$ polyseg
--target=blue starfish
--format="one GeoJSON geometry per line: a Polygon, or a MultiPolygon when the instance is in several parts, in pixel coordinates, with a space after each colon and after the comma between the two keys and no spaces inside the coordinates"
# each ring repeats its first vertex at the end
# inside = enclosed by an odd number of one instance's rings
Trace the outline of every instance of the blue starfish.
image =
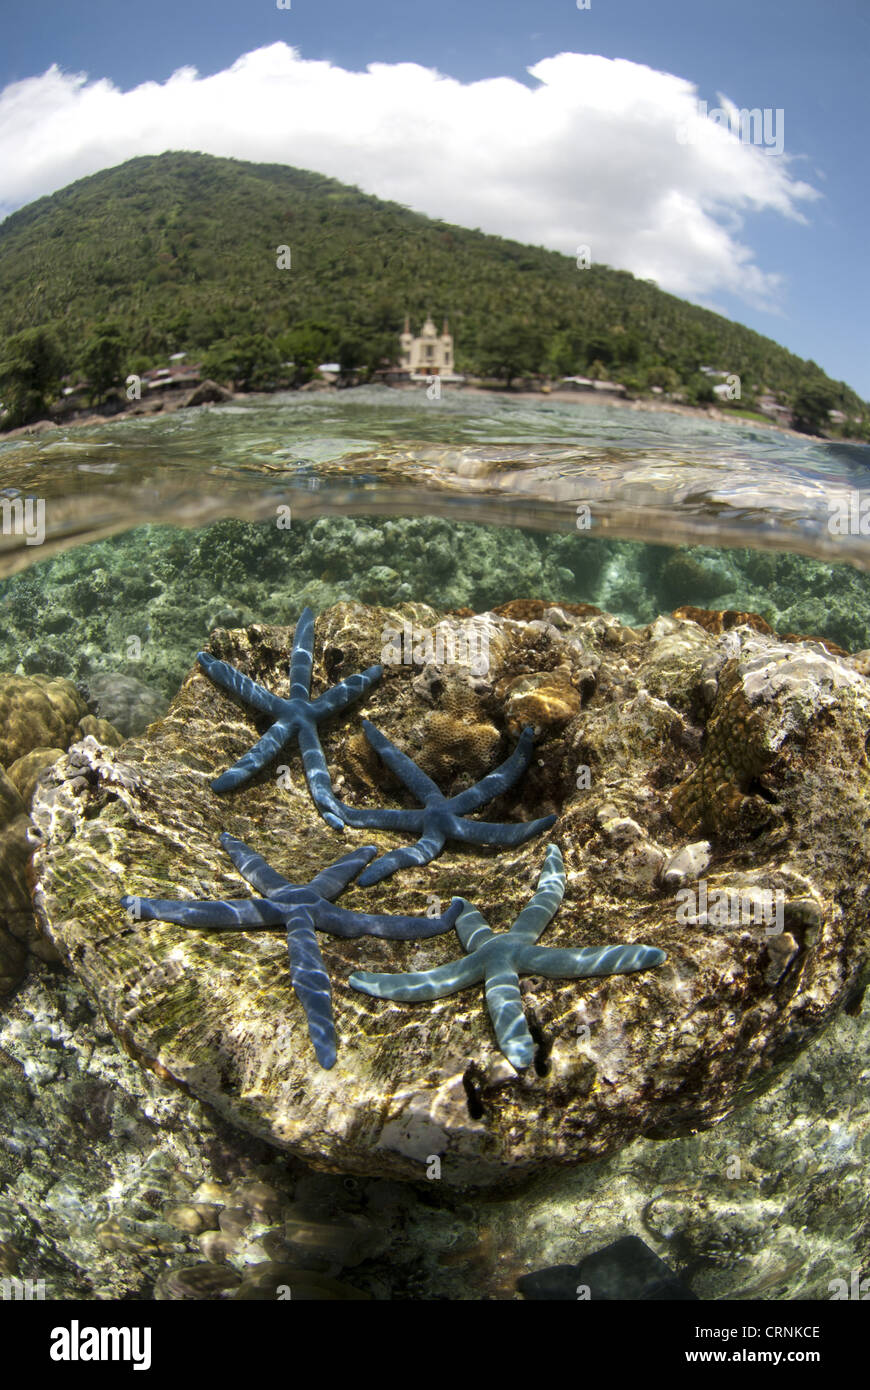
{"type": "Polygon", "coordinates": [[[384,762],[422,804],[422,809],[358,808],[339,803],[340,813],[348,825],[357,828],[411,831],[420,837],[415,845],[390,851],[365,870],[359,880],[360,886],[372,886],[402,867],[427,864],[441,853],[448,839],[471,844],[517,847],[552,826],[556,819],[555,815],[520,823],[493,823],[468,820],[465,813],[476,810],[512,786],[526,770],[531,759],[534,735],[531,725],[524,728],[514,752],[495,770],[465,790],[447,799],[431,779],[368,720],[363,719],[362,724],[368,741],[384,762]]]}
{"type": "Polygon", "coordinates": [[[365,846],[352,851],[318,873],[307,885],[295,885],[272,869],[264,859],[225,832],[220,842],[242,876],[265,897],[225,901],[167,900],[124,896],[121,903],[138,920],[160,920],[187,927],[234,931],[286,928],[292,985],[306,1013],[310,1036],[320,1065],[330,1069],[336,1061],[336,1038],[331,1003],[330,985],[314,929],[345,938],[368,935],[391,939],[422,939],[445,932],[454,924],[462,907],[462,899],[454,898],[446,911],[437,917],[394,916],[353,912],[334,905],[334,901],[360,869],[378,852],[374,846],[365,846]]]}
{"type": "Polygon", "coordinates": [[[385,973],[354,972],[348,981],[353,988],[376,997],[409,1002],[441,998],[483,981],[488,1009],[501,1050],[517,1070],[527,1067],[533,1060],[534,1044],[522,1010],[519,975],[536,975],[554,979],[630,973],[661,964],[667,957],[661,949],[640,945],[574,949],[544,948],[534,945],[555,914],[566,890],[563,858],[556,844],[550,844],[535,894],[506,933],[496,936],[478,911],[465,901],[455,928],[468,955],[425,972],[385,973]]]}
{"type": "Polygon", "coordinates": [[[315,804],[326,822],[334,829],[344,830],[341,808],[335,797],[316,726],[323,718],[343,710],[369,690],[382,675],[382,666],[375,665],[342,681],[312,701],[310,697],[314,633],[314,614],[307,606],[302,612],[296,626],[290,666],[290,699],[284,699],[272,694],[233,666],[204,652],[197,653],[197,660],[212,681],[274,721],[271,727],[243,757],[211,784],[215,792],[228,791],[247,782],[273,758],[295,734],[298,739],[307,783],[315,804]]]}

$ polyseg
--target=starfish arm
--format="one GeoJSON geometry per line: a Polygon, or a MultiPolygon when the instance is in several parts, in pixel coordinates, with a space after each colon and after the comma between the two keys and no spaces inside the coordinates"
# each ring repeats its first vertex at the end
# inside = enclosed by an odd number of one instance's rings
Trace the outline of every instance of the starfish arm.
{"type": "Polygon", "coordinates": [[[270,867],[266,861],[242,842],[224,832],[220,837],[220,843],[235,866],[250,885],[267,897],[272,897],[280,890],[294,887],[289,881],[270,867]]]}
{"type": "Polygon", "coordinates": [[[462,900],[464,905],[456,925],[457,933],[466,952],[471,952],[477,949],[487,941],[494,938],[494,934],[479,911],[472,906],[467,900],[462,900]]]}
{"type": "Polygon", "coordinates": [[[383,668],[379,665],[375,665],[362,672],[346,678],[316,698],[312,703],[312,712],[316,720],[340,712],[359,699],[376,684],[382,674],[383,668]]]}
{"type": "Polygon", "coordinates": [[[537,975],[547,978],[580,978],[637,972],[659,965],[666,959],[666,953],[659,949],[640,944],[596,948],[566,949],[531,946],[524,949],[520,957],[522,973],[526,975],[537,975]]]}
{"type": "Polygon", "coordinates": [[[299,721],[297,735],[306,779],[313,801],[326,822],[334,829],[343,831],[345,827],[341,805],[335,796],[325,757],[314,722],[306,718],[299,721]]]}
{"type": "Polygon", "coordinates": [[[440,803],[444,803],[445,799],[437,786],[413,761],[410,757],[402,752],[379,730],[369,720],[363,719],[362,724],[367,740],[385,764],[414,795],[424,805],[431,796],[437,798],[440,803]]]}
{"type": "Polygon", "coordinates": [[[212,789],[220,793],[231,790],[248,782],[268,764],[288,741],[295,730],[294,720],[285,718],[275,722],[249,751],[230,768],[211,783],[212,789]]]}
{"type": "Polygon", "coordinates": [[[446,911],[437,917],[375,914],[353,912],[330,903],[322,905],[315,910],[315,920],[318,929],[339,936],[347,938],[365,935],[394,940],[413,940],[424,939],[442,934],[453,927],[461,910],[462,900],[454,897],[446,911]]]}
{"type": "Polygon", "coordinates": [[[287,942],[292,985],[307,1017],[309,1034],[317,1057],[322,1067],[329,1069],[336,1063],[337,1043],[332,1010],[330,982],[317,941],[312,916],[307,909],[298,907],[291,913],[287,925],[287,942]]]}
{"type": "Polygon", "coordinates": [[[420,833],[422,826],[423,811],[397,808],[370,808],[352,807],[338,800],[340,813],[344,820],[345,825],[360,829],[376,829],[402,831],[420,833]]]}
{"type": "Polygon", "coordinates": [[[310,691],[313,656],[314,628],[314,616],[311,607],[304,607],[296,624],[290,666],[290,699],[309,699],[310,691]]]}
{"type": "Polygon", "coordinates": [[[478,809],[511,787],[528,767],[531,760],[534,737],[533,727],[526,725],[512,754],[496,769],[469,788],[449,800],[449,808],[457,814],[463,815],[478,809]]]}
{"type": "Polygon", "coordinates": [[[547,848],[547,855],[539,878],[536,892],[528,904],[519,914],[510,930],[513,937],[531,943],[538,939],[557,911],[564,896],[566,880],[563,858],[557,845],[551,843],[547,848]]]}
{"type": "Polygon", "coordinates": [[[496,823],[467,820],[457,817],[451,833],[454,838],[466,843],[482,845],[495,845],[501,847],[518,847],[537,835],[551,828],[557,818],[554,814],[533,821],[513,823],[496,823]]]}
{"type": "Polygon", "coordinates": [[[480,980],[482,972],[477,962],[471,956],[463,958],[425,972],[389,973],[354,972],[349,978],[349,983],[354,989],[376,997],[405,1002],[425,1001],[445,997],[456,992],[480,980]]]}
{"type": "Polygon", "coordinates": [[[430,831],[421,837],[415,845],[401,848],[390,851],[372,864],[360,875],[359,885],[363,887],[371,886],[381,881],[401,868],[424,865],[440,855],[446,842],[444,835],[430,831]]]}
{"type": "Polygon", "coordinates": [[[186,900],[166,900],[126,896],[121,899],[122,906],[133,914],[136,920],[158,920],[186,927],[232,931],[267,929],[285,925],[286,914],[281,908],[265,899],[247,899],[216,901],[186,900]]]}
{"type": "Polygon", "coordinates": [[[500,1049],[515,1068],[522,1069],[530,1066],[534,1056],[534,1043],[523,1012],[518,975],[509,964],[495,965],[486,975],[485,988],[486,1003],[500,1049]]]}
{"type": "Polygon", "coordinates": [[[260,713],[267,714],[274,719],[279,713],[283,702],[249,677],[231,665],[200,650],[197,654],[198,661],[210,680],[260,713]]]}
{"type": "Polygon", "coordinates": [[[374,846],[363,846],[353,850],[319,872],[308,884],[308,888],[325,900],[330,902],[338,897],[360,870],[376,856],[378,849],[374,846]]]}

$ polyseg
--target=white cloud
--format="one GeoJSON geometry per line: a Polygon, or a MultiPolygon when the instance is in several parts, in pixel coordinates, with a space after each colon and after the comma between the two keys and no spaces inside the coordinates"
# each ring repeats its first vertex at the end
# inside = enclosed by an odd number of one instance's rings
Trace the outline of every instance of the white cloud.
{"type": "Polygon", "coordinates": [[[165,83],[148,82],[128,92],[52,67],[44,75],[12,84],[0,92],[0,215],[91,173],[138,155],[183,149],[313,169],[447,221],[575,254],[578,244],[589,244],[593,258],[652,279],[675,294],[702,300],[727,291],[758,307],[774,308],[782,290],[779,276],[758,266],[742,235],[745,214],[764,211],[803,221],[800,205],[822,195],[792,176],[788,159],[750,144],[710,120],[696,120],[697,91],[689,81],[631,62],[568,52],[546,59],[528,69],[536,87],[505,77],[463,83],[413,63],[370,64],[366,72],[349,72],[326,62],[308,61],[282,42],[245,54],[227,70],[204,78],[190,67],[177,70],[165,83]],[[693,135],[689,143],[679,143],[687,124],[693,135]]]}

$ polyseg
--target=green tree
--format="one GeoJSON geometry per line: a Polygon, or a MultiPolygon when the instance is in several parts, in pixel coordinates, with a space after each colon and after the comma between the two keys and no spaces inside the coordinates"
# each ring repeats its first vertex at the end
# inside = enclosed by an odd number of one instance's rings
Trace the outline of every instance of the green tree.
{"type": "Polygon", "coordinates": [[[612,329],[611,338],[613,348],[614,360],[620,367],[636,365],[640,359],[642,344],[635,333],[624,329],[620,324],[612,329]]]}
{"type": "Polygon", "coordinates": [[[45,415],[49,404],[58,394],[60,378],[65,370],[63,355],[54,333],[48,327],[37,327],[24,330],[8,338],[0,352],[0,399],[8,411],[4,425],[11,427],[27,423],[45,415]]]}
{"type": "Polygon", "coordinates": [[[680,386],[680,379],[677,373],[673,368],[663,365],[656,365],[649,368],[647,375],[647,380],[650,387],[657,386],[667,393],[672,393],[678,390],[680,386]]]}
{"type": "Polygon", "coordinates": [[[602,366],[608,366],[614,359],[613,343],[609,334],[595,334],[589,338],[586,347],[586,360],[589,365],[597,361],[602,366]]]}
{"type": "Polygon", "coordinates": [[[311,379],[320,363],[335,361],[338,351],[340,333],[336,325],[309,319],[297,324],[277,337],[277,345],[282,361],[292,361],[295,367],[293,379],[298,383],[303,383],[311,379]]]}
{"type": "Polygon", "coordinates": [[[360,336],[350,332],[342,338],[339,344],[336,356],[343,376],[351,375],[366,364],[366,353],[365,346],[360,336]]]}
{"type": "Polygon", "coordinates": [[[394,364],[397,360],[399,348],[397,335],[394,331],[387,333],[381,330],[369,328],[362,333],[360,344],[365,374],[369,375],[380,367],[394,364]]]}
{"type": "Polygon", "coordinates": [[[488,328],[478,341],[477,351],[475,355],[478,369],[481,373],[504,381],[508,390],[515,377],[536,374],[542,369],[545,353],[543,337],[537,329],[520,320],[512,319],[488,328]]]}
{"type": "Polygon", "coordinates": [[[563,332],[559,332],[552,337],[547,348],[544,367],[549,376],[557,377],[575,374],[576,363],[580,358],[581,354],[575,339],[563,332]]]}
{"type": "Polygon", "coordinates": [[[263,389],[273,384],[281,375],[281,358],[276,344],[262,334],[244,334],[218,341],[205,355],[201,366],[204,376],[221,381],[231,380],[236,389],[245,391],[263,389]]]}
{"type": "Polygon", "coordinates": [[[700,405],[713,404],[716,398],[712,384],[706,375],[699,373],[690,378],[687,384],[687,397],[691,404],[700,405]]]}
{"type": "Polygon", "coordinates": [[[630,397],[634,398],[643,396],[646,390],[644,379],[640,376],[635,374],[628,374],[622,376],[622,384],[624,384],[630,397]]]}
{"type": "Polygon", "coordinates": [[[102,323],[97,326],[85,346],[81,360],[83,370],[90,384],[90,397],[92,405],[103,400],[108,390],[119,383],[121,378],[125,347],[120,328],[114,323],[102,323]]]}
{"type": "Polygon", "coordinates": [[[836,406],[836,397],[832,388],[823,381],[806,380],[799,385],[793,397],[792,406],[795,427],[804,432],[814,434],[821,433],[829,424],[828,412],[836,406]]]}

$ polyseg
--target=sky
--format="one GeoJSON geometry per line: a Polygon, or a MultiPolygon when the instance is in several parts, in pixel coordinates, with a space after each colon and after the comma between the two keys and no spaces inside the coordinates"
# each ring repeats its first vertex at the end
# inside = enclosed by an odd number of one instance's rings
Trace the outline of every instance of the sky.
{"type": "Polygon", "coordinates": [[[591,260],[628,270],[770,336],[870,399],[867,141],[866,73],[870,51],[870,0],[502,0],[444,0],[426,7],[389,0],[288,0],[211,0],[149,0],[148,6],[125,7],[116,0],[42,0],[38,6],[0,0],[0,217],[73,181],[137,155],[182,149],[313,169],[435,217],[575,255],[586,246],[591,260]]]}

